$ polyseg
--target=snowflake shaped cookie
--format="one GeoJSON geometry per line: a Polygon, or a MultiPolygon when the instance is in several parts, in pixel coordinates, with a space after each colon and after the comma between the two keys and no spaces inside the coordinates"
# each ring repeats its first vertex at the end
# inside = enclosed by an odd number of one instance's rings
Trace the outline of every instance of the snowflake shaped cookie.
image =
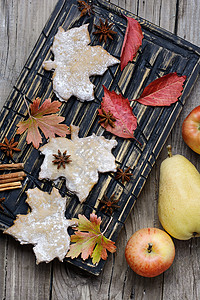
{"type": "Polygon", "coordinates": [[[119,63],[119,60],[112,56],[100,46],[89,46],[88,44],[91,42],[88,30],[88,24],[87,24],[70,29],[66,31],[60,27],[57,34],[55,36],[52,48],[52,51],[54,55],[54,61],[45,61],[43,65],[44,69],[49,71],[54,69],[53,80],[53,89],[58,98],[62,101],[66,101],[73,95],[77,97],[81,101],[90,101],[94,99],[94,86],[90,81],[89,77],[93,75],[103,75],[109,66],[119,63]]]}
{"type": "Polygon", "coordinates": [[[14,225],[5,230],[4,233],[10,234],[22,244],[32,244],[34,245],[33,249],[37,260],[37,264],[41,262],[49,262],[57,257],[61,261],[63,260],[69,250],[70,242],[70,237],[67,230],[69,226],[75,225],[74,221],[65,219],[65,215],[66,199],[61,196],[56,188],[53,188],[51,195],[36,188],[27,190],[28,197],[26,201],[31,207],[31,211],[26,215],[17,215],[17,219],[15,220],[14,225]]]}
{"type": "Polygon", "coordinates": [[[71,125],[71,139],[63,138],[53,138],[46,144],[39,149],[45,156],[39,175],[40,180],[46,178],[54,181],[60,177],[66,177],[66,187],[72,192],[76,193],[81,203],[85,200],[93,186],[98,182],[98,172],[116,172],[115,158],[111,152],[112,149],[117,145],[117,141],[113,140],[108,140],[101,136],[97,136],[94,134],[90,136],[81,138],[78,137],[79,127],[71,125]],[[57,168],[57,164],[53,164],[54,157],[53,155],[59,151],[63,154],[66,150],[72,162],[65,164],[65,168],[63,167],[57,168]]]}

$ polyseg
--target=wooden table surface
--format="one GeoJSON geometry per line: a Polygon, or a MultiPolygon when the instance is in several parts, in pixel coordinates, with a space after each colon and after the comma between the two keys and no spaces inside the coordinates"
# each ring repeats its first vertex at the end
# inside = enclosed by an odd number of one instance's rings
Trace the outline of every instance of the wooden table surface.
{"type": "MultiPolygon", "coordinates": [[[[157,207],[160,163],[166,156],[166,147],[168,143],[172,144],[173,152],[181,154],[188,158],[200,172],[200,163],[199,156],[193,152],[184,144],[181,134],[181,126],[184,119],[190,111],[200,103],[200,79],[198,79],[194,88],[188,99],[184,108],[175,125],[169,138],[153,168],[142,192],[137,200],[136,204],[119,236],[117,243],[117,252],[109,257],[101,274],[97,277],[93,276],[65,263],[61,263],[54,259],[53,263],[36,265],[34,255],[32,251],[32,246],[22,246],[11,237],[0,234],[0,299],[13,300],[38,299],[42,300],[51,299],[84,300],[139,299],[155,300],[160,299],[174,300],[181,299],[200,299],[200,239],[195,239],[188,241],[182,241],[174,240],[176,251],[176,255],[173,265],[163,274],[155,278],[150,279],[137,276],[128,266],[124,257],[124,251],[127,241],[136,230],[145,227],[161,227],[158,220],[157,207]]],[[[2,107],[22,69],[43,27],[55,5],[56,0],[0,0],[0,106],[2,107]]],[[[200,46],[200,36],[199,32],[200,22],[200,0],[194,0],[112,0],[111,2],[136,14],[199,46],[200,46]]]]}

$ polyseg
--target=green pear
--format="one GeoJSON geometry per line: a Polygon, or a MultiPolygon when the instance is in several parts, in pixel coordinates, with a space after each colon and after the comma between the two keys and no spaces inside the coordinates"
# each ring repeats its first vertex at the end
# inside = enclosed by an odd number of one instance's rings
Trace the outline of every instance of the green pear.
{"type": "Polygon", "coordinates": [[[164,160],[161,164],[160,171],[158,211],[159,219],[164,229],[172,236],[177,239],[183,240],[187,240],[194,236],[196,237],[200,236],[200,174],[192,163],[183,156],[181,155],[171,155],[171,149],[168,145],[169,157],[164,160]]]}

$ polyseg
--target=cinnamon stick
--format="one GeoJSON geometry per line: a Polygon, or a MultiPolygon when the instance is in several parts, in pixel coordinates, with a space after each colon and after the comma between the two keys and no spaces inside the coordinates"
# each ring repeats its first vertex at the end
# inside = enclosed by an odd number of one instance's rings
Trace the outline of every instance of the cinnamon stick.
{"type": "Polygon", "coordinates": [[[11,170],[24,169],[24,163],[14,163],[10,164],[0,164],[0,170],[11,170]]]}
{"type": "Polygon", "coordinates": [[[19,171],[19,172],[4,174],[0,175],[0,180],[4,179],[17,178],[21,177],[25,177],[26,175],[24,171],[19,171]]]}
{"type": "Polygon", "coordinates": [[[11,190],[15,189],[22,188],[22,185],[18,185],[20,186],[12,186],[4,188],[0,188],[0,193],[2,191],[11,190]]]}
{"type": "Polygon", "coordinates": [[[14,177],[14,178],[0,179],[0,184],[7,183],[16,182],[17,181],[21,181],[25,178],[23,177],[14,177]]]}
{"type": "Polygon", "coordinates": [[[2,184],[0,184],[0,191],[10,190],[13,189],[22,188],[21,182],[19,181],[15,182],[2,184]]]}

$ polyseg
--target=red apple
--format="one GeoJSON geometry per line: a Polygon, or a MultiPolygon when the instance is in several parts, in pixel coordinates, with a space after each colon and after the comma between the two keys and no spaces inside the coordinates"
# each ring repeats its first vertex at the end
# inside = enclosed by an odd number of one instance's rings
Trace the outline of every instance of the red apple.
{"type": "Polygon", "coordinates": [[[185,119],[182,125],[182,135],[183,139],[188,146],[195,152],[199,154],[200,154],[200,106],[199,106],[195,108],[190,112],[190,113],[185,119]]]}
{"type": "Polygon", "coordinates": [[[174,244],[171,238],[167,233],[162,230],[155,228],[143,228],[134,233],[129,240],[126,246],[125,251],[125,255],[127,262],[133,271],[142,276],[147,277],[154,277],[161,274],[168,269],[171,265],[174,259],[175,255],[175,249],[174,244]]]}

